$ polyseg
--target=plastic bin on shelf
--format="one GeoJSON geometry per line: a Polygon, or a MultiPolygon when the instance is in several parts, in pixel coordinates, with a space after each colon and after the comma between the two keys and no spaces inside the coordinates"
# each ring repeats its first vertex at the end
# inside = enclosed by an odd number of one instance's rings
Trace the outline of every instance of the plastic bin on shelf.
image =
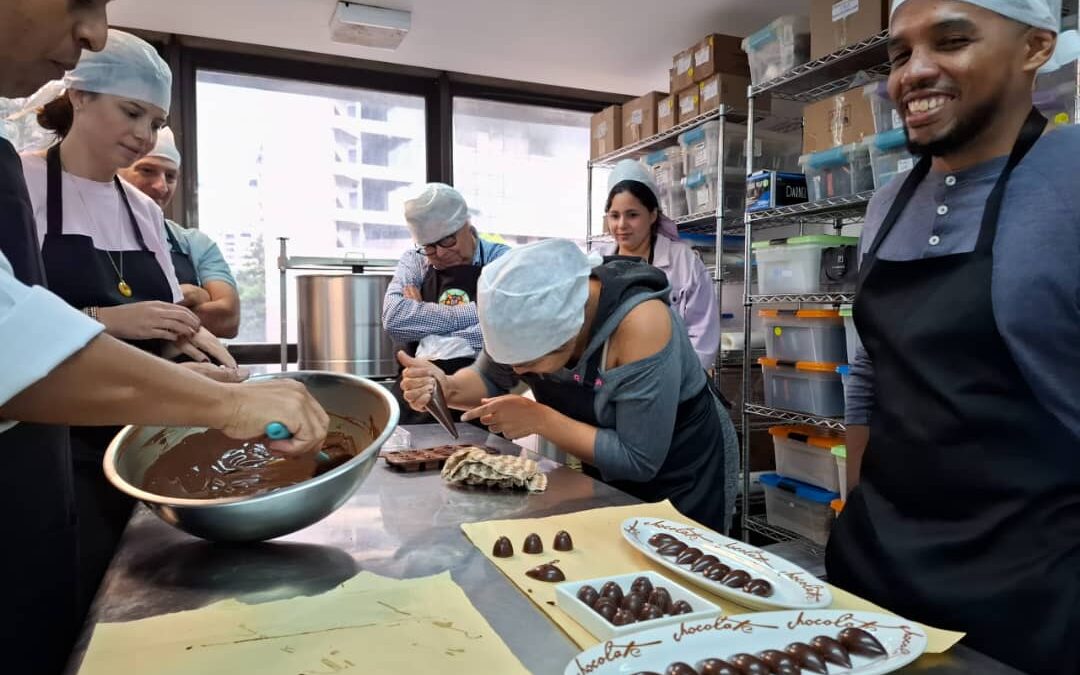
{"type": "Polygon", "coordinates": [[[807,16],[787,15],[778,18],[743,40],[741,47],[748,56],[752,84],[758,85],[775,78],[808,61],[810,57],[810,26],[807,16]]]}
{"type": "Polygon", "coordinates": [[[844,322],[846,349],[847,357],[845,362],[850,363],[854,361],[857,350],[861,345],[861,341],[858,335],[853,316],[853,306],[849,304],[840,306],[839,313],[844,322]]]}
{"type": "Polygon", "coordinates": [[[838,490],[842,499],[846,500],[848,493],[848,484],[846,467],[847,461],[847,456],[846,445],[832,447],[831,452],[835,458],[838,474],[838,490]]]}
{"type": "Polygon", "coordinates": [[[759,310],[766,333],[766,353],[769,358],[785,361],[836,362],[841,363],[846,362],[846,349],[843,319],[837,310],[759,310]]]}
{"type": "Polygon", "coordinates": [[[839,494],[821,489],[774,473],[761,475],[760,481],[764,488],[766,503],[766,518],[771,525],[785,529],[800,535],[820,545],[826,545],[835,517],[831,505],[832,501],[839,499],[839,494]]]}
{"type": "Polygon", "coordinates": [[[1036,80],[1033,96],[1033,102],[1035,106],[1049,121],[1051,126],[1075,123],[1075,105],[1076,77],[1075,68],[1062,68],[1053,72],[1039,75],[1036,80]]]}
{"type": "Polygon", "coordinates": [[[677,145],[647,154],[642,161],[651,172],[659,190],[664,191],[672,191],[681,189],[681,182],[684,176],[683,150],[677,145]]]}
{"type": "Polygon", "coordinates": [[[879,189],[896,177],[909,171],[913,168],[916,160],[907,149],[907,139],[904,129],[897,129],[872,136],[865,141],[868,146],[872,168],[874,189],[879,189]]]}
{"type": "Polygon", "coordinates": [[[670,218],[679,218],[688,215],[688,206],[686,200],[686,194],[684,190],[680,188],[667,192],[662,191],[658,198],[659,204],[662,212],[670,218]]]}
{"type": "Polygon", "coordinates": [[[836,448],[845,446],[845,440],[843,436],[831,433],[812,427],[800,425],[773,426],[768,431],[773,438],[776,467],[776,472],[783,476],[796,479],[817,487],[835,492],[840,489],[836,458],[832,451],[836,448]]]}
{"type": "Polygon", "coordinates": [[[841,499],[834,500],[829,504],[832,510],[838,518],[842,512],[845,505],[845,499],[841,498],[841,499]]]}
{"type": "Polygon", "coordinates": [[[858,245],[858,238],[832,235],[810,235],[779,240],[755,242],[752,246],[761,295],[817,293],[821,291],[823,251],[831,248],[858,245]]]}
{"type": "Polygon", "coordinates": [[[685,196],[688,212],[694,214],[717,210],[717,178],[715,172],[695,172],[688,175],[684,180],[685,196]]]}
{"type": "Polygon", "coordinates": [[[832,363],[798,362],[793,364],[763,357],[758,360],[763,370],[765,406],[824,417],[838,417],[844,414],[844,393],[840,375],[836,371],[838,364],[832,363]]]}
{"type": "Polygon", "coordinates": [[[874,177],[869,150],[865,143],[861,142],[833,148],[825,151],[800,156],[799,162],[807,181],[809,201],[813,202],[834,197],[846,196],[874,189],[874,177]]]}
{"type": "Polygon", "coordinates": [[[682,152],[684,167],[684,175],[689,176],[698,172],[716,174],[720,156],[719,142],[720,132],[720,121],[712,120],[679,135],[678,139],[682,152]]]}
{"type": "Polygon", "coordinates": [[[850,371],[851,366],[848,364],[841,364],[836,367],[836,373],[840,376],[842,385],[845,403],[845,409],[846,407],[846,400],[849,383],[850,371]]]}
{"type": "Polygon", "coordinates": [[[869,101],[874,117],[875,133],[879,134],[896,129],[903,129],[903,123],[901,117],[888,93],[886,81],[883,80],[866,85],[863,89],[863,95],[869,101]]]}

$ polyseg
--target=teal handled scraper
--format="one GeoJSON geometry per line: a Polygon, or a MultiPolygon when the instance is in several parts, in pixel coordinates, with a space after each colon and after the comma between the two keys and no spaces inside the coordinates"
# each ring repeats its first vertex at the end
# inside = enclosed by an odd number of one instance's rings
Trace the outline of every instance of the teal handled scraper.
{"type": "MultiPolygon", "coordinates": [[[[271,422],[266,426],[265,431],[267,437],[272,440],[287,440],[292,438],[292,434],[286,426],[280,422],[271,422]]],[[[316,456],[317,462],[325,462],[330,460],[329,455],[320,449],[316,456]]]]}

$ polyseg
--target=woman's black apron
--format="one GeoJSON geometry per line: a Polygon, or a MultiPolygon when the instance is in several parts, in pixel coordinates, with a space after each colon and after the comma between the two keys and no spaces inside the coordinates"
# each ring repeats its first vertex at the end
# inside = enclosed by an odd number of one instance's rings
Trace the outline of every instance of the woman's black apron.
{"type": "MultiPolygon", "coordinates": [[[[0,501],[4,514],[0,529],[6,552],[0,556],[0,571],[7,583],[0,637],[6,671],[50,675],[62,671],[80,626],[76,516],[68,427],[22,423],[0,434],[0,453],[3,469],[0,473],[0,501]]],[[[0,249],[11,264],[16,278],[27,285],[45,285],[46,280],[30,196],[27,190],[20,158],[8,141],[0,139],[0,249]]]]}
{"type": "MultiPolygon", "coordinates": [[[[114,225],[133,229],[140,247],[137,251],[109,252],[95,248],[93,240],[86,235],[64,234],[62,179],[59,145],[55,145],[47,153],[47,232],[41,250],[50,289],[76,309],[94,306],[107,307],[146,301],[174,302],[171,286],[154,253],[147,247],[124,188],[118,179],[113,179],[128,217],[128,222],[114,225]],[[132,291],[131,298],[122,295],[118,287],[119,278],[109,254],[119,267],[122,261],[123,276],[132,291]]],[[[130,516],[133,501],[110,485],[103,473],[102,462],[105,448],[122,427],[71,427],[71,439],[79,539],[81,607],[88,608],[130,516]]],[[[160,353],[163,342],[154,340],[129,342],[152,353],[160,353]]]]}
{"type": "Polygon", "coordinates": [[[993,248],[1002,201],[1010,174],[1038,139],[1047,121],[1033,110],[987,202],[975,251],[908,261],[881,261],[875,256],[920,182],[929,172],[930,158],[923,158],[905,181],[864,261],[855,311],[858,330],[874,366],[876,404],[859,484],[851,494],[828,547],[827,566],[830,581],[906,617],[940,627],[967,632],[969,645],[1029,673],[1078,672],[1080,661],[1080,440],[1036,399],[995,324],[992,299],[993,248]]]}
{"type": "MultiPolygon", "coordinates": [[[[735,450],[725,448],[722,427],[716,399],[704,381],[701,390],[679,405],[668,454],[656,476],[650,482],[610,481],[611,485],[646,502],[654,502],[669,499],[680,512],[709,527],[723,532],[725,519],[724,508],[725,487],[724,452],[735,450]]],[[[587,361],[581,381],[566,382],[528,373],[521,378],[532,388],[536,400],[579,422],[600,427],[596,412],[597,389],[604,386],[601,370],[603,350],[598,348],[587,361]]],[[[642,265],[638,258],[607,258],[606,263],[593,270],[593,276],[601,282],[601,291],[592,333],[617,311],[628,288],[638,283],[626,272],[628,268],[642,265]]],[[[655,288],[642,285],[642,294],[651,293],[655,288]]],[[[663,272],[649,266],[649,270],[663,276],[663,272]]],[[[599,474],[590,468],[589,474],[599,479],[599,474]]]]}

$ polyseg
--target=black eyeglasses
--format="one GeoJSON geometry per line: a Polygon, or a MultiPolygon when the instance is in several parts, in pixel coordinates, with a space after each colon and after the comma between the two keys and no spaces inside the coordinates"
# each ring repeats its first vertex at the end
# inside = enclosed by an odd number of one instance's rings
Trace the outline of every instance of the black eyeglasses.
{"type": "Polygon", "coordinates": [[[457,241],[456,233],[445,237],[432,244],[423,245],[416,248],[416,252],[425,255],[430,256],[435,254],[438,248],[448,249],[456,245],[457,241]]]}

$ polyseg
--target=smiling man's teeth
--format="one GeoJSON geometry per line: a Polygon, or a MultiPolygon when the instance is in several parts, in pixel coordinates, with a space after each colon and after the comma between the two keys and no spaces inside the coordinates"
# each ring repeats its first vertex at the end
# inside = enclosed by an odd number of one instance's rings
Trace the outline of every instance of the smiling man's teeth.
{"type": "Polygon", "coordinates": [[[943,96],[930,97],[911,100],[907,106],[909,112],[914,113],[927,112],[935,110],[940,107],[946,102],[947,98],[943,96]]]}

